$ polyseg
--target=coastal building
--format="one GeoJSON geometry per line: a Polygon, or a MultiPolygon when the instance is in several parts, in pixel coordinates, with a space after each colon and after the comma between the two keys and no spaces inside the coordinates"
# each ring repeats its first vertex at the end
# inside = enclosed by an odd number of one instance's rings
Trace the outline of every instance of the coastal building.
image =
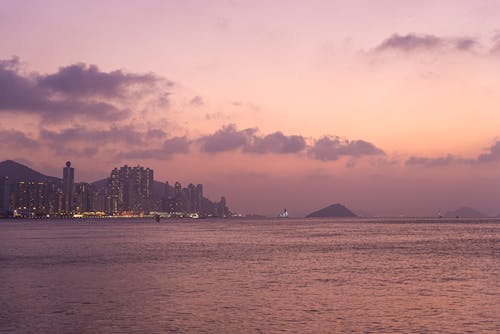
{"type": "Polygon", "coordinates": [[[9,213],[10,209],[10,203],[9,199],[10,191],[10,183],[8,177],[6,177],[2,176],[1,178],[0,176],[0,217],[5,216],[9,213]]]}
{"type": "Polygon", "coordinates": [[[69,213],[74,211],[74,169],[71,165],[70,161],[66,161],[66,167],[63,168],[63,193],[64,199],[63,212],[69,213]]]}
{"type": "Polygon", "coordinates": [[[53,182],[43,181],[19,181],[17,184],[15,202],[15,209],[18,214],[19,215],[27,217],[39,217],[49,215],[54,215],[60,211],[61,205],[62,194],[59,189],[58,185],[53,182]]]}
{"type": "Polygon", "coordinates": [[[182,186],[180,182],[175,182],[174,191],[174,201],[173,208],[174,208],[173,212],[180,212],[184,211],[183,205],[182,194],[182,186]]]}
{"type": "Polygon", "coordinates": [[[103,188],[93,189],[92,194],[92,211],[103,212],[112,212],[112,210],[109,210],[108,201],[107,202],[108,188],[106,187],[101,187],[103,188]]]}
{"type": "Polygon", "coordinates": [[[204,211],[203,204],[203,186],[202,184],[198,184],[196,187],[195,192],[195,212],[197,213],[201,213],[204,211]]]}
{"type": "Polygon", "coordinates": [[[196,209],[196,188],[194,184],[190,183],[188,186],[187,191],[187,200],[186,202],[187,212],[193,213],[197,212],[196,209]]]}
{"type": "Polygon", "coordinates": [[[151,209],[153,186],[153,170],[149,168],[145,168],[141,166],[131,167],[125,165],[124,167],[112,169],[108,184],[108,209],[110,213],[137,212],[147,212],[151,209]]]}
{"type": "Polygon", "coordinates": [[[75,184],[75,194],[74,199],[75,211],[79,213],[85,212],[89,212],[94,211],[92,206],[93,190],[92,186],[88,183],[83,182],[75,184]]]}
{"type": "Polygon", "coordinates": [[[218,203],[217,202],[215,206],[216,215],[221,218],[224,218],[229,216],[230,214],[229,210],[226,204],[226,199],[223,195],[218,203]]]}

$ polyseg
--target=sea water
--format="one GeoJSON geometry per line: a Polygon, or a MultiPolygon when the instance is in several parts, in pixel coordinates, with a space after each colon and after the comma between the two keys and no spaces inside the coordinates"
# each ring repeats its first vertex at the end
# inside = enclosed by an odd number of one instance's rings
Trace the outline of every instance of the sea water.
{"type": "Polygon", "coordinates": [[[289,220],[182,220],[154,222],[150,220],[104,220],[0,220],[0,333],[232,333],[396,333],[500,333],[500,220],[289,220]]]}

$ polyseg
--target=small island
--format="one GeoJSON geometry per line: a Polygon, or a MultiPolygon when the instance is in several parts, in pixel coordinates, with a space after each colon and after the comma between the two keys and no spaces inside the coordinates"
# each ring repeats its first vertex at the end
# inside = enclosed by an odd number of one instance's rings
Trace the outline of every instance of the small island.
{"type": "Polygon", "coordinates": [[[316,218],[320,217],[327,218],[340,218],[353,217],[357,217],[357,215],[355,214],[350,210],[341,204],[337,203],[336,203],[311,213],[306,216],[306,218],[311,218],[315,217],[316,218]]]}
{"type": "Polygon", "coordinates": [[[448,211],[445,215],[445,217],[450,218],[483,218],[487,216],[473,208],[465,206],[463,206],[453,211],[448,211]]]}

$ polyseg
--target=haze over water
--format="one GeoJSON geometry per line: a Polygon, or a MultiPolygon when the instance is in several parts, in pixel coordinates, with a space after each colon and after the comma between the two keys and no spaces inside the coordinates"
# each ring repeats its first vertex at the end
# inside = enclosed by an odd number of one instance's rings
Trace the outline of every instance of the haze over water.
{"type": "Polygon", "coordinates": [[[1,221],[0,226],[0,333],[109,333],[158,333],[167,332],[190,333],[271,333],[275,332],[318,333],[361,332],[500,333],[500,220],[383,221],[355,220],[291,220],[272,220],[179,221],[154,224],[150,220],[52,221],[1,221]]]}

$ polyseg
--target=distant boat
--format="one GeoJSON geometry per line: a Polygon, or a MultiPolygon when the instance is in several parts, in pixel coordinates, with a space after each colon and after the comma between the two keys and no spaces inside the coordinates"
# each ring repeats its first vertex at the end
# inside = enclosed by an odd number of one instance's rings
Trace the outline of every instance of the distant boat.
{"type": "Polygon", "coordinates": [[[286,209],[286,207],[283,212],[278,215],[278,218],[288,218],[288,213],[286,209]]]}

